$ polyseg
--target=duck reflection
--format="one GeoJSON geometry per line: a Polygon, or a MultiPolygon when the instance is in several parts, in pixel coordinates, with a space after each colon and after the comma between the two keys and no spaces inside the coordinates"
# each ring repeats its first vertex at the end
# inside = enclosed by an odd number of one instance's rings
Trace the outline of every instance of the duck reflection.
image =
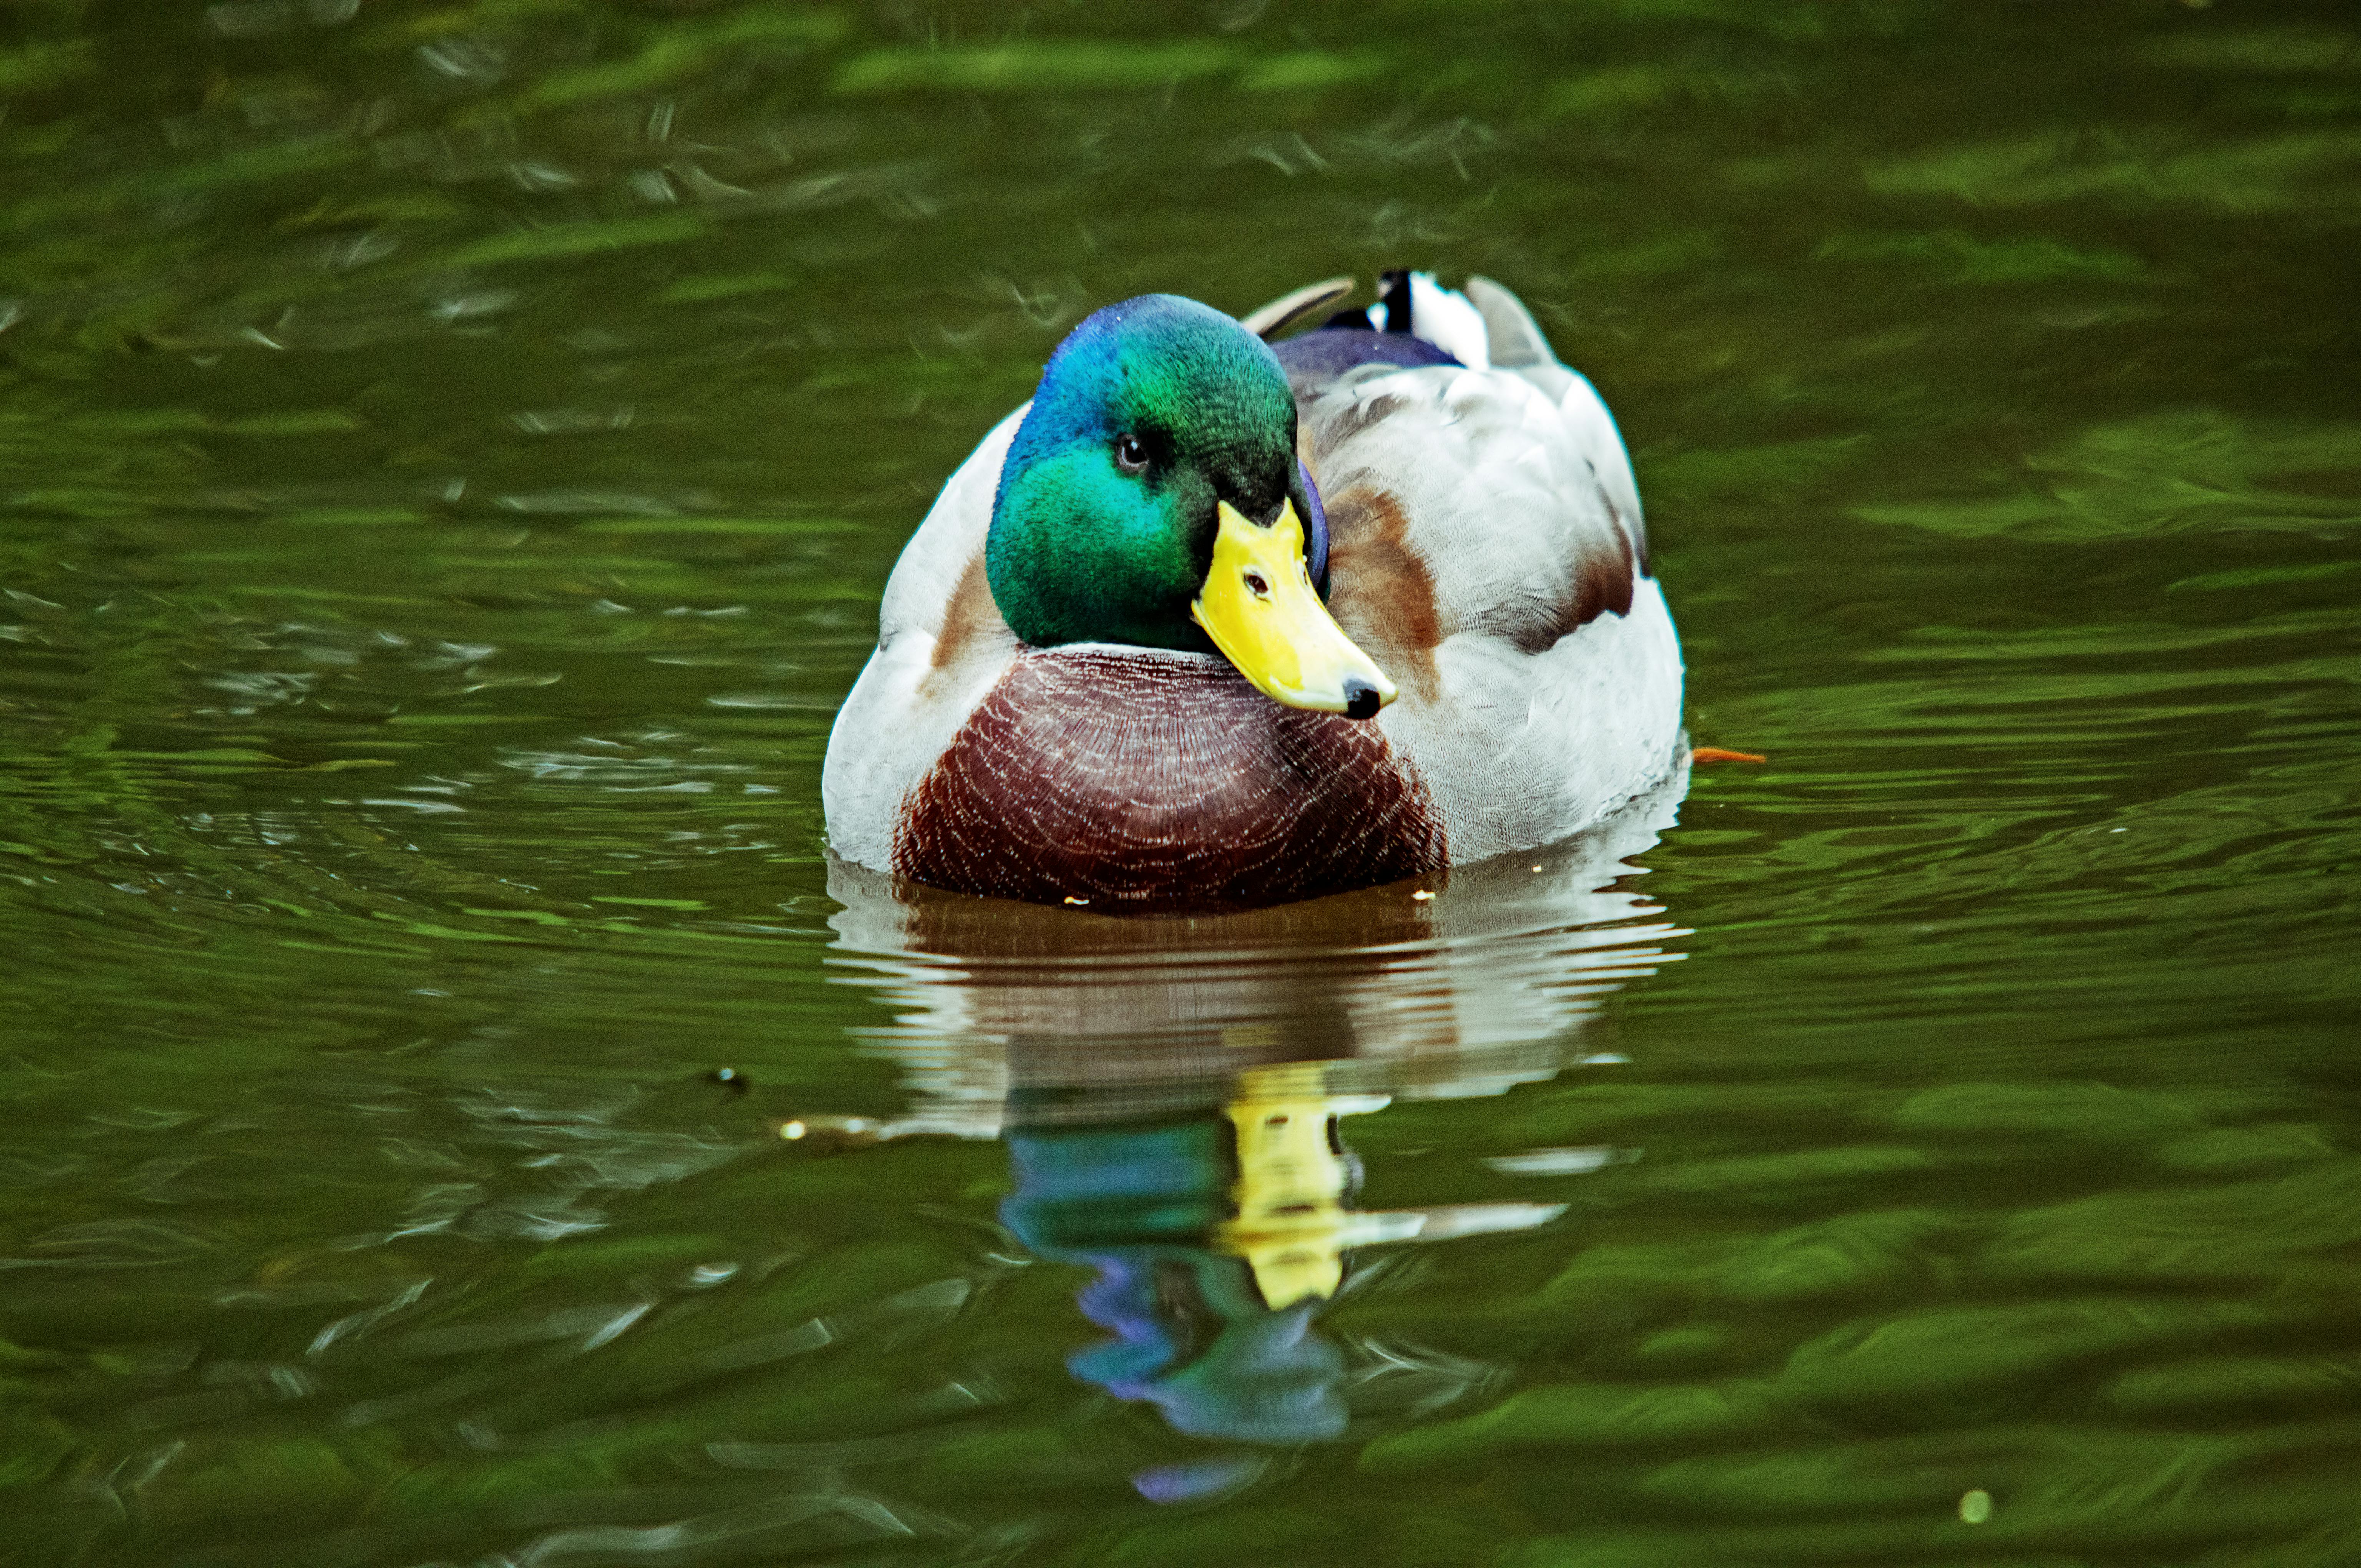
{"type": "MultiPolygon", "coordinates": [[[[1305,1191],[1301,1159],[1243,1157],[1246,1139],[1232,1136],[1235,1115],[1115,1127],[1061,1124],[1012,1125],[1006,1134],[1016,1190],[1001,1210],[1008,1228],[1038,1255],[1095,1267],[1098,1276],[1078,1297],[1082,1314],[1116,1336],[1069,1359],[1073,1374],[1123,1398],[1153,1403],[1174,1429],[1190,1435],[1272,1443],[1311,1442],[1341,1433],[1347,1415],[1337,1388],[1345,1368],[1340,1352],[1312,1330],[1312,1315],[1335,1287],[1338,1252],[1307,1232],[1259,1233],[1254,1216],[1270,1216],[1270,1168],[1293,1165],[1280,1179],[1287,1192],[1305,1191]]],[[[1331,1152],[1308,1104],[1288,1107],[1319,1143],[1309,1169],[1330,1172],[1326,1207],[1333,1216],[1346,1185],[1343,1158],[1331,1152]]]]}
{"type": "Polygon", "coordinates": [[[1357,1248],[1527,1227],[1556,1216],[1559,1206],[1495,1202],[1373,1212],[1353,1206],[1361,1171],[1341,1125],[1399,1097],[1481,1096],[1552,1075],[1586,1050],[1583,1027],[1607,993],[1674,957],[1663,944],[1682,934],[1639,889],[1630,862],[1671,822],[1685,778],[1579,839],[1540,852],[1312,903],[1214,916],[1122,920],[949,894],[832,864],[838,979],[873,989],[895,1014],[867,1043],[898,1059],[913,1102],[909,1116],[867,1129],[872,1136],[928,1133],[1004,1139],[1013,1175],[1003,1222],[1037,1255],[1095,1270],[1078,1298],[1082,1314],[1114,1336],[1071,1357],[1073,1375],[1124,1399],[1151,1403],[1175,1431],[1202,1438],[1284,1445],[1337,1437],[1346,1425],[1344,1354],[1314,1327],[1357,1248]]]}
{"type": "Polygon", "coordinates": [[[1382,1108],[1385,1097],[1333,1091],[1324,1063],[1249,1068],[1215,1114],[1118,1126],[1027,1122],[1019,1105],[1005,1130],[1016,1190],[1001,1209],[1007,1227],[1038,1255],[1098,1270],[1078,1299],[1084,1316],[1117,1336],[1070,1359],[1073,1373],[1121,1398],[1155,1404],[1173,1429],[1195,1436],[1268,1443],[1302,1442],[1338,1436],[1345,1425],[1342,1354],[1312,1329],[1312,1316],[1341,1287],[1347,1251],[1363,1245],[1524,1227],[1554,1217],[1563,1206],[1501,1202],[1381,1212],[1350,1208],[1360,1168],[1338,1131],[1341,1116],[1382,1108]]]}

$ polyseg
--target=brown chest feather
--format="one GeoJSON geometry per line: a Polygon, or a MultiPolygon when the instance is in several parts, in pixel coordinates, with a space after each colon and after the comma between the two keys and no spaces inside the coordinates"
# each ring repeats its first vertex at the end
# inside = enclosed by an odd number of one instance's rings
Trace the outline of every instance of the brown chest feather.
{"type": "Polygon", "coordinates": [[[1263,905],[1375,884],[1444,864],[1445,840],[1424,788],[1372,725],[1274,704],[1222,663],[1115,653],[1027,652],[1018,657],[906,803],[893,856],[896,872],[940,887],[1036,902],[1082,901],[1097,911],[1138,913],[1263,905]]]}

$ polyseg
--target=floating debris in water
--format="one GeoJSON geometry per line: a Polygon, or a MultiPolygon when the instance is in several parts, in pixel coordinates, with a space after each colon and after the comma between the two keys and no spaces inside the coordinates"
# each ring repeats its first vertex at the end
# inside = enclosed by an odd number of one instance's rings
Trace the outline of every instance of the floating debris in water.
{"type": "Polygon", "coordinates": [[[785,1120],[777,1124],[777,1136],[781,1141],[804,1145],[810,1152],[825,1154],[875,1145],[898,1135],[902,1126],[873,1118],[853,1116],[808,1115],[785,1120]]]}
{"type": "Polygon", "coordinates": [[[1481,1163],[1503,1174],[1521,1176],[1556,1176],[1591,1173],[1612,1164],[1631,1162],[1640,1157],[1641,1149],[1607,1146],[1571,1146],[1535,1149],[1521,1153],[1485,1158],[1481,1163]]]}

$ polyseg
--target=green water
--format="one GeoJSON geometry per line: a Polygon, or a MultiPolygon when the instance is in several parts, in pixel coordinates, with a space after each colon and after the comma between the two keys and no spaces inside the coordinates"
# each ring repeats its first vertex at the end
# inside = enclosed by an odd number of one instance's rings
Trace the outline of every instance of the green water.
{"type": "Polygon", "coordinates": [[[2361,1112],[2355,884],[2361,863],[2361,33],[2333,5],[1603,0],[1591,4],[818,9],[742,0],[14,0],[0,11],[0,1559],[42,1564],[783,1563],[2348,1565],[2361,1561],[2361,1112]],[[1302,281],[1409,262],[1517,288],[1621,419],[1686,653],[1692,734],[1773,760],[1716,768],[1590,843],[1288,912],[1160,927],[912,894],[825,861],[817,772],[893,558],[937,486],[1090,307],[1159,288],[1243,311],[1302,281]],[[1227,1235],[1229,1104],[1334,1113],[1361,1174],[1320,1244],[1343,1283],[1275,1311],[1227,1235]],[[1129,1363],[1084,1309],[1171,1343],[1129,1363]]]}

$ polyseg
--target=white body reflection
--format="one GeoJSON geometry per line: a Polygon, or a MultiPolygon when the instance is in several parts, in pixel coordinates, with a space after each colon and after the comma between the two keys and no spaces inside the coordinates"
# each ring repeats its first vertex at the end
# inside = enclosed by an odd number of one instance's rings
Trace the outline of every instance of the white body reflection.
{"type": "Polygon", "coordinates": [[[829,866],[838,979],[873,990],[895,1010],[893,1025],[861,1032],[868,1045],[900,1062],[913,1113],[890,1130],[995,1136],[1016,1091],[1061,1091],[1088,1102],[1098,1115],[1190,1102],[1251,1066],[1312,1060],[1337,1062],[1329,1080],[1337,1091],[1414,1097],[1486,1095],[1551,1076],[1577,1053],[1581,1026],[1609,992],[1679,957],[1664,945],[1686,932],[1645,894],[1643,875],[1630,864],[1672,824],[1688,780],[1686,766],[1663,786],[1580,838],[1559,846],[1465,866],[1405,883],[1257,911],[1209,916],[1120,918],[941,892],[838,861],[829,866]]]}

